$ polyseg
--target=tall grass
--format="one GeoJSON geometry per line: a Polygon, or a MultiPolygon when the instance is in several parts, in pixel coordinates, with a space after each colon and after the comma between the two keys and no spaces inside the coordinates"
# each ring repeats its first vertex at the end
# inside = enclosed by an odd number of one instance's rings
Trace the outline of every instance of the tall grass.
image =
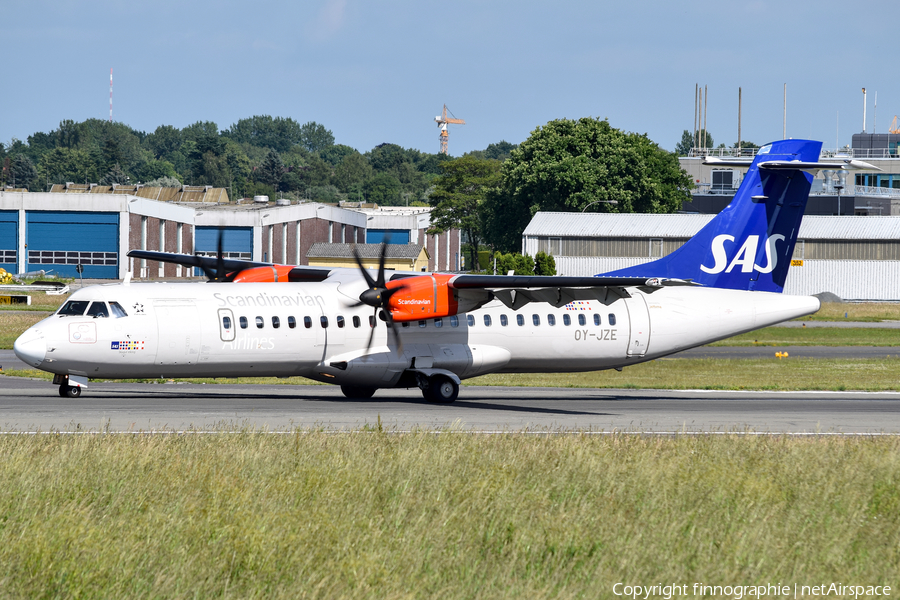
{"type": "Polygon", "coordinates": [[[900,320],[900,303],[894,302],[843,303],[832,303],[824,302],[817,313],[798,320],[826,320],[871,321],[900,320]]]}
{"type": "Polygon", "coordinates": [[[377,432],[338,435],[314,432],[277,436],[255,433],[211,435],[61,435],[0,437],[0,593],[4,597],[479,598],[611,597],[615,582],[743,584],[837,581],[896,586],[900,579],[900,440],[894,438],[685,437],[477,435],[451,432],[389,435],[377,432]]]}

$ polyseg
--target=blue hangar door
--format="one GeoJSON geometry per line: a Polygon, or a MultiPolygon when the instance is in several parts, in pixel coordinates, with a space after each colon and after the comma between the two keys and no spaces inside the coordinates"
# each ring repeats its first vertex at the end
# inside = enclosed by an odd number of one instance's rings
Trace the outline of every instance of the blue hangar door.
{"type": "MultiPolygon", "coordinates": [[[[221,231],[224,258],[251,261],[253,249],[253,227],[195,227],[195,242],[194,246],[196,255],[215,257],[217,252],[219,233],[221,231]]],[[[200,269],[194,269],[196,276],[204,275],[200,269]]]]}
{"type": "Polygon", "coordinates": [[[0,267],[9,272],[14,273],[18,272],[17,256],[18,242],[18,211],[0,211],[0,267]]]}
{"type": "Polygon", "coordinates": [[[77,277],[76,264],[84,265],[83,278],[118,279],[119,214],[106,212],[28,211],[26,217],[27,271],[52,271],[62,276],[77,277]]]}

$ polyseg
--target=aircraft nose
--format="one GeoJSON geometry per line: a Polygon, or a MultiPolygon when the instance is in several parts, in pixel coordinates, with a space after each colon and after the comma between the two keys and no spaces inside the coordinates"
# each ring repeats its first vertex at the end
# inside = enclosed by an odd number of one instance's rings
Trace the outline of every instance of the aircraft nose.
{"type": "Polygon", "coordinates": [[[37,367],[44,361],[47,349],[46,343],[42,335],[38,331],[28,330],[19,337],[14,343],[14,351],[17,357],[27,364],[37,367]]]}

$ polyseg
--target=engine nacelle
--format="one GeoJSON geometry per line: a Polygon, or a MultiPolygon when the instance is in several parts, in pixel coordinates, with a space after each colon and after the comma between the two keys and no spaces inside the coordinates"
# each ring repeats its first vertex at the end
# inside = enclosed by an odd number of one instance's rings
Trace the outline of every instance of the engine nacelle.
{"type": "Polygon", "coordinates": [[[429,274],[392,281],[386,283],[387,289],[402,288],[390,298],[389,303],[392,317],[395,321],[402,322],[444,317],[457,314],[459,307],[455,292],[448,284],[454,274],[429,274]]]}

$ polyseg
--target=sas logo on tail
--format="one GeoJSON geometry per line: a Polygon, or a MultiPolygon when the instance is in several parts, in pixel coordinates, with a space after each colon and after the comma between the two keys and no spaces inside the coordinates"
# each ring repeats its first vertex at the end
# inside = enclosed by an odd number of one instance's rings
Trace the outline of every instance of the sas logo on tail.
{"type": "Polygon", "coordinates": [[[725,242],[735,242],[734,236],[723,234],[715,237],[712,242],[711,249],[715,263],[711,268],[701,264],[700,269],[708,274],[729,273],[739,265],[742,273],[749,273],[755,270],[761,273],[771,273],[777,265],[777,255],[775,251],[775,242],[785,240],[784,236],[779,234],[773,235],[767,238],[765,248],[765,259],[766,263],[763,267],[755,263],[760,235],[749,235],[733,259],[728,263],[728,254],[725,247],[725,242]]]}

